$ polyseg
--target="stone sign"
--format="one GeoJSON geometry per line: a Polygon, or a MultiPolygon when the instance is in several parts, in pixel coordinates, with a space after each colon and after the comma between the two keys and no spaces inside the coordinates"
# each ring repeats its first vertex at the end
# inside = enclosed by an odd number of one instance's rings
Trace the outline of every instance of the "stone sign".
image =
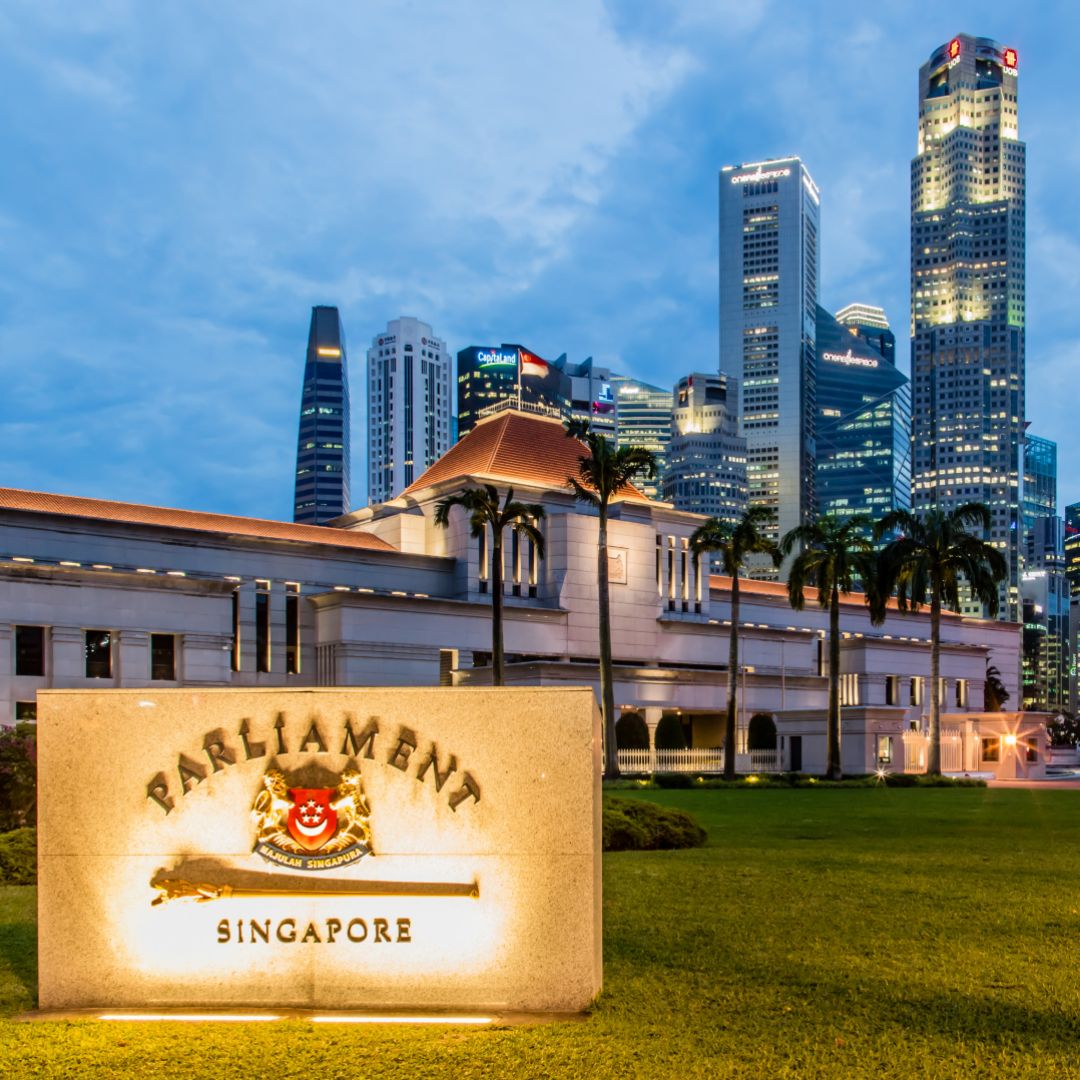
{"type": "Polygon", "coordinates": [[[232,1008],[577,1011],[589,1004],[601,986],[600,735],[595,699],[588,689],[335,689],[46,691],[39,694],[39,931],[41,1008],[232,1008]]]}

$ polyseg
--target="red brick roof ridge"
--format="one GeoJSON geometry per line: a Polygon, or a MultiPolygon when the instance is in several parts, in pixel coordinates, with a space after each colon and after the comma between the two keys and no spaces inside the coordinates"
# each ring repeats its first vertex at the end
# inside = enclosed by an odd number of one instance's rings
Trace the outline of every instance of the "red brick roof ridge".
{"type": "Polygon", "coordinates": [[[395,551],[393,546],[371,533],[306,524],[128,502],[4,487],[0,487],[0,508],[113,521],[130,524],[155,525],[226,535],[231,534],[273,539],[302,541],[333,546],[395,551]]]}

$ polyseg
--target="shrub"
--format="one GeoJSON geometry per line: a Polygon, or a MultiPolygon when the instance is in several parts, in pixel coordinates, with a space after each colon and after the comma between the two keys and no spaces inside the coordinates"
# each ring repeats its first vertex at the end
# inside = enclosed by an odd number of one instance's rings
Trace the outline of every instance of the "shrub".
{"type": "Polygon", "coordinates": [[[700,846],[706,841],[706,832],[692,816],[683,811],[642,800],[611,799],[606,801],[603,810],[603,847],[605,851],[674,849],[700,846]]]}
{"type": "Polygon", "coordinates": [[[660,788],[671,789],[686,789],[694,786],[694,779],[689,773],[658,773],[653,776],[654,785],[660,788]]]}
{"type": "Polygon", "coordinates": [[[0,834],[0,885],[31,885],[36,883],[36,830],[29,828],[21,828],[16,830],[0,834]]]}
{"type": "Polygon", "coordinates": [[[657,749],[671,749],[680,750],[687,749],[686,737],[682,722],[679,716],[667,712],[662,717],[657,727],[655,735],[655,744],[657,749]]]}

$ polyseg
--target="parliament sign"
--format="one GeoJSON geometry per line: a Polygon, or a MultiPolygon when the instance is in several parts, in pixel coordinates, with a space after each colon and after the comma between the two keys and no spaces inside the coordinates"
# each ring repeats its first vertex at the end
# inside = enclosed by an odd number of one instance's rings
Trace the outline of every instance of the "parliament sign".
{"type": "Polygon", "coordinates": [[[335,689],[46,691],[39,696],[39,931],[41,1008],[233,1008],[577,1011],[599,993],[601,978],[599,727],[590,690],[335,689]]]}

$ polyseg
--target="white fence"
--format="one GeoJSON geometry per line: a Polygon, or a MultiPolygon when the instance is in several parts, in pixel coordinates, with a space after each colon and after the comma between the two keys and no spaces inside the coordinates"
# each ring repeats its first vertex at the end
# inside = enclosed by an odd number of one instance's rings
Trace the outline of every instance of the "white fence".
{"type": "MultiPolygon", "coordinates": [[[[904,773],[921,774],[926,772],[928,766],[929,746],[929,737],[918,731],[908,731],[903,733],[904,751],[904,773]]],[[[960,728],[943,728],[941,735],[941,769],[944,773],[964,771],[964,745],[960,728]]]]}
{"type": "MultiPolygon", "coordinates": [[[[647,775],[655,773],[688,773],[708,775],[722,773],[724,768],[724,749],[693,748],[681,750],[663,749],[650,750],[640,749],[618,749],[617,756],[620,772],[629,775],[647,775]]],[[[753,750],[746,754],[736,754],[736,768],[738,772],[779,772],[778,754],[776,750],[753,750]]]]}

